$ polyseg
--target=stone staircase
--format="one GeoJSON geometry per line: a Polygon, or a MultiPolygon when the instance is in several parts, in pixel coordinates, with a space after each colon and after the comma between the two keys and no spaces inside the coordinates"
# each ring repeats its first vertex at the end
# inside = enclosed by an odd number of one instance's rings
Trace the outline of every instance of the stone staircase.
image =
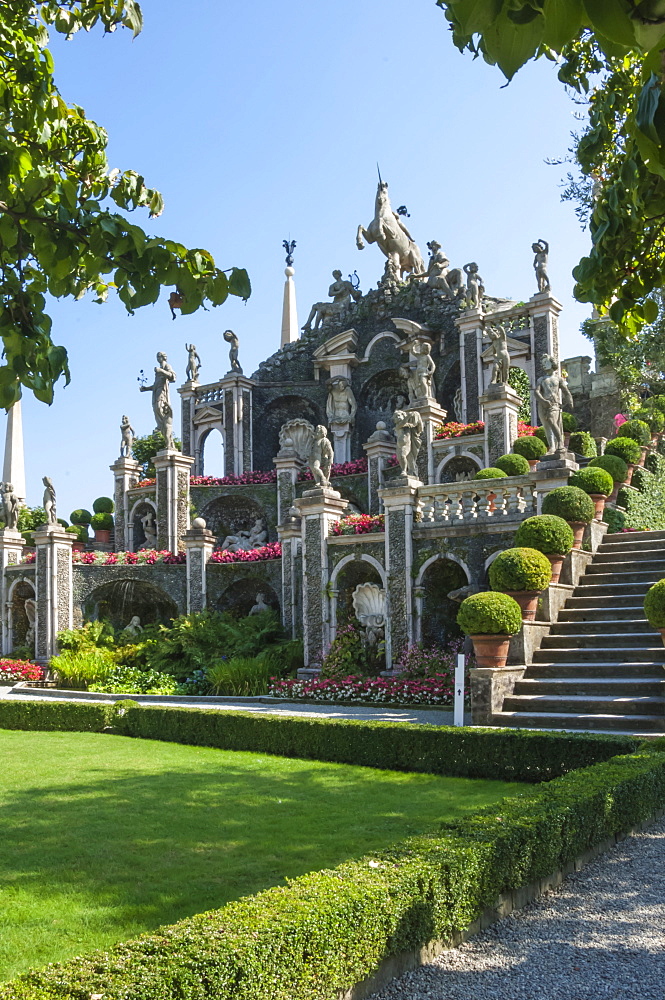
{"type": "Polygon", "coordinates": [[[511,695],[505,698],[502,711],[492,717],[497,726],[616,731],[645,734],[665,732],[665,650],[659,633],[651,627],[644,616],[643,599],[650,585],[665,577],[665,530],[607,535],[562,611],[511,695]]]}

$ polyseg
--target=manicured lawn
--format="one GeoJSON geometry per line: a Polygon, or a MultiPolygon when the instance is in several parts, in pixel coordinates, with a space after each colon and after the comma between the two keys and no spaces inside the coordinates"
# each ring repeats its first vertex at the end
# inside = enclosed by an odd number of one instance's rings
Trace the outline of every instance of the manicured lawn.
{"type": "Polygon", "coordinates": [[[29,968],[64,959],[202,911],[316,869],[333,865],[435,825],[437,820],[493,802],[519,787],[508,783],[408,774],[92,734],[0,731],[0,979],[7,979],[29,968]]]}

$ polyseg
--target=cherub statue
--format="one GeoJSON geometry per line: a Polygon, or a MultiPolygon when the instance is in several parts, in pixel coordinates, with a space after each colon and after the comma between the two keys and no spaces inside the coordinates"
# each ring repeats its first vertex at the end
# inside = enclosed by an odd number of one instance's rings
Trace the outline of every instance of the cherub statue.
{"type": "Polygon", "coordinates": [[[127,416],[123,414],[120,427],[121,435],[120,457],[131,458],[135,433],[127,416]]]}
{"type": "Polygon", "coordinates": [[[333,447],[327,436],[327,428],[322,425],[317,425],[315,429],[308,462],[309,467],[316,485],[322,488],[330,488],[330,475],[334,454],[333,447]]]}
{"type": "Polygon", "coordinates": [[[43,498],[43,505],[47,518],[47,525],[58,525],[56,509],[56,493],[52,482],[50,478],[45,476],[43,482],[45,488],[43,498]]]}
{"type": "Polygon", "coordinates": [[[470,263],[463,265],[463,271],[467,275],[466,290],[466,306],[470,309],[480,309],[482,305],[482,300],[485,290],[482,278],[478,272],[478,265],[475,261],[470,263]]]}
{"type": "Polygon", "coordinates": [[[397,440],[396,453],[402,475],[418,478],[417,459],[422,442],[423,424],[420,414],[416,411],[410,411],[396,410],[393,416],[396,440],[397,440]]]}
{"type": "Polygon", "coordinates": [[[542,355],[541,364],[545,374],[538,379],[535,390],[539,420],[545,431],[548,444],[548,455],[566,451],[563,424],[563,403],[571,410],[575,407],[572,397],[565,381],[560,374],[557,361],[549,355],[542,355]]]}
{"type": "Polygon", "coordinates": [[[434,397],[433,384],[433,375],[436,369],[436,365],[431,357],[431,344],[424,342],[420,344],[416,343],[412,346],[412,351],[416,359],[414,371],[414,383],[416,391],[416,399],[420,400],[434,397]]]}
{"type": "Polygon", "coordinates": [[[485,328],[490,338],[494,358],[492,374],[490,380],[491,384],[507,384],[508,382],[510,367],[510,355],[507,343],[507,333],[503,324],[489,325],[485,328]]]}
{"type": "Polygon", "coordinates": [[[230,344],[229,356],[230,364],[230,371],[239,374],[243,374],[243,370],[238,360],[239,344],[239,339],[234,331],[226,329],[223,334],[223,339],[230,344]]]}
{"type": "Polygon", "coordinates": [[[198,381],[198,372],[201,365],[201,361],[194,344],[185,344],[185,348],[188,353],[188,361],[186,369],[186,377],[188,381],[194,382],[198,381]]]}
{"type": "Polygon", "coordinates": [[[2,483],[2,496],[3,518],[6,528],[15,532],[18,527],[18,520],[20,505],[18,498],[14,492],[12,483],[2,483]]]}
{"type": "Polygon", "coordinates": [[[544,292],[549,291],[551,287],[547,271],[548,263],[549,245],[547,241],[540,239],[532,245],[532,249],[535,255],[533,264],[535,272],[539,292],[544,292]]]}

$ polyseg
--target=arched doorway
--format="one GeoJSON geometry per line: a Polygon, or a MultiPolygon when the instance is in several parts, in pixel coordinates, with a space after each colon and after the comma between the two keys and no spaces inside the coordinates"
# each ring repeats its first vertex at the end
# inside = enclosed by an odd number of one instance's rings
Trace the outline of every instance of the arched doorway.
{"type": "Polygon", "coordinates": [[[200,442],[200,459],[199,466],[202,475],[217,477],[225,477],[225,459],[224,438],[219,428],[211,428],[204,436],[200,442]]]}
{"type": "Polygon", "coordinates": [[[408,389],[406,381],[400,373],[399,368],[392,368],[377,372],[365,382],[360,391],[360,402],[356,419],[356,428],[360,441],[367,441],[369,437],[375,430],[378,421],[384,421],[390,430],[392,426],[393,413],[398,406],[408,401],[408,389]]]}
{"type": "Polygon", "coordinates": [[[241,496],[236,493],[220,496],[208,503],[202,510],[200,516],[204,518],[207,526],[217,537],[217,545],[221,546],[227,536],[236,534],[240,531],[248,532],[253,528],[257,521],[262,521],[265,531],[269,530],[268,519],[264,509],[256,502],[250,498],[241,496]]]}
{"type": "Polygon", "coordinates": [[[12,587],[10,603],[10,623],[12,651],[26,651],[29,657],[34,656],[34,624],[35,618],[34,603],[26,606],[27,602],[34,602],[35,596],[35,591],[33,585],[26,581],[19,581],[12,587]]]}
{"type": "Polygon", "coordinates": [[[442,465],[438,479],[439,483],[450,483],[469,480],[473,479],[476,473],[482,466],[480,459],[476,460],[468,456],[459,455],[451,458],[442,465]]]}
{"type": "Polygon", "coordinates": [[[420,613],[420,637],[424,646],[445,646],[452,640],[460,637],[462,633],[456,621],[460,603],[452,600],[447,596],[450,592],[465,586],[469,583],[467,573],[458,563],[442,556],[427,564],[419,582],[421,608],[420,613]]]}

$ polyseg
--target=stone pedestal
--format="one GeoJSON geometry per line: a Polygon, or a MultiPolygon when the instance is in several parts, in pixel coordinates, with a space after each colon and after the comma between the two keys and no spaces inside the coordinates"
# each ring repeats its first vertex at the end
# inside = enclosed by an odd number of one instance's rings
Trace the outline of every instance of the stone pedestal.
{"type": "Polygon", "coordinates": [[[34,531],[36,550],[36,563],[35,584],[36,602],[35,659],[44,665],[57,651],[56,635],[60,631],[73,627],[72,555],[73,535],[59,525],[47,525],[34,531]]]}
{"type": "Polygon", "coordinates": [[[12,581],[8,581],[5,575],[5,571],[8,566],[18,565],[21,561],[25,540],[19,532],[5,528],[0,531],[0,608],[2,608],[2,655],[9,655],[12,651],[13,641],[11,625],[11,606],[8,600],[9,585],[12,581]]]}
{"type": "Polygon", "coordinates": [[[273,462],[277,471],[277,523],[281,524],[285,522],[295,502],[296,494],[296,484],[300,472],[304,466],[303,462],[298,458],[293,448],[282,448],[273,462]]]}
{"type": "Polygon", "coordinates": [[[351,421],[336,421],[334,420],[329,422],[329,432],[334,451],[334,462],[340,464],[346,463],[351,460],[351,433],[353,425],[351,421]]]}
{"type": "Polygon", "coordinates": [[[415,639],[413,604],[413,586],[412,567],[413,563],[412,532],[415,511],[418,503],[418,488],[423,484],[412,477],[403,476],[380,491],[385,513],[385,566],[387,574],[386,603],[386,670],[392,669],[393,662],[407,646],[413,644],[415,639]]]}
{"type": "Polygon", "coordinates": [[[491,384],[479,400],[485,428],[486,453],[485,462],[491,467],[497,458],[510,452],[518,434],[518,413],[522,401],[518,393],[509,384],[491,384]]]}
{"type": "Polygon", "coordinates": [[[427,484],[433,484],[435,480],[436,464],[433,446],[434,436],[441,424],[445,422],[447,415],[447,411],[440,407],[434,398],[429,398],[414,402],[405,408],[409,411],[416,411],[421,415],[424,429],[422,444],[418,457],[418,471],[420,479],[427,484]]]}
{"type": "Polygon", "coordinates": [[[306,667],[320,660],[327,652],[330,646],[330,599],[328,591],[329,577],[328,552],[328,537],[331,524],[342,518],[349,503],[336,491],[326,487],[306,491],[295,503],[301,518],[302,566],[304,663],[306,667]]]}
{"type": "Polygon", "coordinates": [[[368,513],[375,515],[381,513],[383,506],[379,491],[384,486],[384,471],[390,458],[395,455],[396,443],[391,434],[386,429],[384,421],[378,421],[376,430],[363,445],[367,458],[368,468],[368,513]]]}
{"type": "MultiPolygon", "coordinates": [[[[196,400],[196,391],[199,385],[197,381],[188,380],[177,389],[181,399],[181,432],[182,454],[195,457],[195,438],[194,415],[196,400]]],[[[194,469],[195,474],[201,474],[200,469],[194,469]]]]}
{"type": "Polygon", "coordinates": [[[129,527],[129,503],[128,490],[139,481],[141,465],[132,458],[119,457],[110,467],[114,477],[114,496],[115,512],[114,519],[115,551],[129,551],[132,544],[129,527]]]}
{"type": "Polygon", "coordinates": [[[534,385],[545,373],[542,366],[542,356],[546,354],[551,356],[559,363],[559,345],[558,318],[562,305],[549,291],[535,294],[529,301],[529,310],[532,327],[532,352],[534,363],[534,385]]]}
{"type": "Polygon", "coordinates": [[[459,351],[461,375],[462,401],[463,414],[461,418],[463,422],[473,422],[480,419],[479,397],[482,391],[482,363],[481,358],[483,347],[483,313],[475,309],[470,309],[462,312],[456,322],[459,330],[459,351]]]}
{"type": "Polygon", "coordinates": [[[573,453],[569,451],[562,451],[552,455],[546,455],[537,465],[535,469],[535,485],[538,515],[542,512],[542,503],[545,496],[555,488],[567,485],[569,476],[579,468],[573,453]]]}
{"type": "Polygon", "coordinates": [[[214,548],[216,539],[214,534],[206,528],[204,519],[197,518],[190,529],[185,532],[182,541],[186,554],[187,582],[187,613],[202,612],[207,607],[207,565],[214,548]]]}
{"type": "Polygon", "coordinates": [[[522,679],[525,671],[525,666],[511,667],[501,668],[470,668],[469,675],[471,698],[471,708],[472,724],[479,726],[488,726],[493,724],[493,715],[502,710],[504,699],[512,693],[517,682],[522,679]]]}
{"type": "Polygon", "coordinates": [[[301,630],[302,614],[298,614],[300,600],[302,576],[302,559],[301,555],[302,525],[300,517],[293,516],[277,527],[278,538],[281,544],[282,554],[281,566],[282,570],[282,623],[286,631],[295,639],[301,630]]]}
{"type": "Polygon", "coordinates": [[[157,549],[175,552],[179,551],[181,540],[189,527],[190,519],[190,491],[189,478],[194,458],[166,449],[157,453],[154,459],[156,474],[157,526],[157,549]]]}

